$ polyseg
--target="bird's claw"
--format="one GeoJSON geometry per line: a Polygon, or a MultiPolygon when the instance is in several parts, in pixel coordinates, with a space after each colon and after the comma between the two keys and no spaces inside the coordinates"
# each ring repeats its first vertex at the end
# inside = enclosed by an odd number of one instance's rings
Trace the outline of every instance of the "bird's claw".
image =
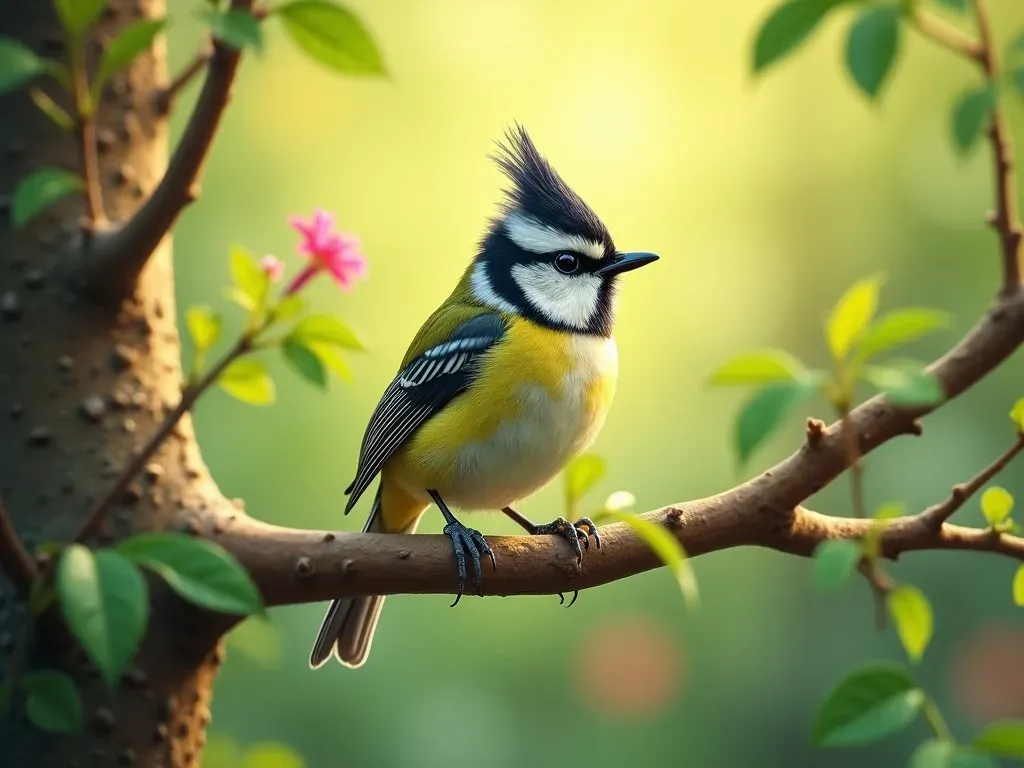
{"type": "Polygon", "coordinates": [[[466,555],[468,551],[472,565],[478,594],[482,596],[481,578],[482,580],[481,553],[489,556],[493,567],[496,571],[496,563],[493,551],[480,532],[465,526],[456,520],[445,525],[443,532],[452,541],[459,577],[459,586],[456,598],[451,607],[456,606],[463,594],[467,578],[466,555]]]}
{"type": "Polygon", "coordinates": [[[575,523],[571,523],[564,517],[560,517],[550,523],[538,526],[535,531],[535,535],[559,535],[569,541],[575,555],[578,567],[582,565],[583,549],[589,550],[589,542],[590,536],[594,537],[596,548],[600,549],[600,537],[597,526],[589,518],[583,517],[575,523]]]}

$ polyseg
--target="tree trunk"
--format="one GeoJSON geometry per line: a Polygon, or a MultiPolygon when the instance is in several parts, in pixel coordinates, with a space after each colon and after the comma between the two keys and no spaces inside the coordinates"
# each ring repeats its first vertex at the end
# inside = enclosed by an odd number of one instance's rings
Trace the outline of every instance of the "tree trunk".
{"type": "MultiPolygon", "coordinates": [[[[43,165],[79,171],[76,139],[45,118],[22,90],[0,99],[0,452],[0,492],[16,527],[29,546],[72,537],[92,502],[110,487],[114,476],[178,400],[180,382],[179,341],[176,327],[169,239],[163,242],[147,266],[132,297],[116,307],[103,306],[84,297],[75,279],[75,268],[90,239],[80,231],[81,199],[72,196],[49,209],[24,230],[15,232],[10,220],[10,197],[19,179],[43,165]]],[[[134,664],[116,691],[109,691],[79,651],[33,648],[32,662],[65,669],[80,683],[85,709],[85,732],[68,738],[44,735],[27,723],[19,701],[0,729],[4,765],[31,767],[131,765],[184,767],[198,764],[205,737],[211,686],[223,652],[219,644],[220,627],[175,599],[152,580],[153,604],[148,634],[134,664]]],[[[160,180],[167,158],[167,125],[155,110],[153,96],[166,79],[163,42],[110,82],[98,110],[101,176],[107,215],[113,222],[125,220],[160,180]]],[[[200,458],[191,424],[186,417],[140,477],[128,489],[91,544],[107,544],[132,532],[184,526],[185,511],[222,506],[222,501],[200,458]]],[[[62,35],[50,1],[0,0],[0,34],[18,38],[39,54],[62,58],[62,35]]],[[[111,0],[90,55],[132,19],[163,16],[164,0],[111,0]]],[[[8,579],[0,580],[0,656],[6,669],[25,610],[8,579]]],[[[50,81],[40,86],[60,101],[50,81]]]]}

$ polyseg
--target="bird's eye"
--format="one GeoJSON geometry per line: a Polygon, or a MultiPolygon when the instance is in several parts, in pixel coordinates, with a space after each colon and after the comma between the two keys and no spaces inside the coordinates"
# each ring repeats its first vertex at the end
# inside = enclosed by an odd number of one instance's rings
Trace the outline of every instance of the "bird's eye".
{"type": "Polygon", "coordinates": [[[571,274],[577,271],[579,264],[577,256],[569,252],[563,252],[556,255],[554,262],[557,269],[564,274],[571,274]]]}

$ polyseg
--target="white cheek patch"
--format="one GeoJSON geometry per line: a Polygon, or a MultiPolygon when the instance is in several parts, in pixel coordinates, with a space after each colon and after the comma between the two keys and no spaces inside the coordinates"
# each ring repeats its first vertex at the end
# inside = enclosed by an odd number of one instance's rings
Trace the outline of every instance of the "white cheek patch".
{"type": "Polygon", "coordinates": [[[535,309],[551,320],[579,329],[585,329],[595,314],[598,307],[602,282],[601,278],[593,274],[567,275],[561,273],[551,264],[517,264],[512,267],[511,274],[526,298],[535,309]]]}
{"type": "Polygon", "coordinates": [[[496,310],[510,314],[518,314],[518,309],[512,304],[501,297],[495,290],[488,275],[485,261],[480,261],[475,265],[470,278],[470,289],[474,298],[482,304],[496,310]]]}
{"type": "Polygon", "coordinates": [[[571,251],[596,260],[603,258],[606,252],[603,245],[578,235],[565,233],[546,225],[534,218],[522,213],[512,213],[505,220],[505,229],[510,239],[522,249],[539,254],[545,254],[560,251],[571,251]]]}

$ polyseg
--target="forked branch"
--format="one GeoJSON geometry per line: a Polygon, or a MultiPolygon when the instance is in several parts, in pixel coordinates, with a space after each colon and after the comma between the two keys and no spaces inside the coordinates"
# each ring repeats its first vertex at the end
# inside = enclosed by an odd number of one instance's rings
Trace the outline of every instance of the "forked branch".
{"type": "MultiPolygon", "coordinates": [[[[128,295],[147,262],[185,207],[196,199],[198,192],[198,181],[232,91],[240,59],[240,52],[220,41],[215,41],[203,87],[178,146],[175,150],[164,176],[150,197],[130,220],[120,229],[98,239],[88,266],[88,286],[93,294],[115,299],[128,295]]],[[[232,8],[251,11],[254,0],[232,0],[232,8]]]]}

